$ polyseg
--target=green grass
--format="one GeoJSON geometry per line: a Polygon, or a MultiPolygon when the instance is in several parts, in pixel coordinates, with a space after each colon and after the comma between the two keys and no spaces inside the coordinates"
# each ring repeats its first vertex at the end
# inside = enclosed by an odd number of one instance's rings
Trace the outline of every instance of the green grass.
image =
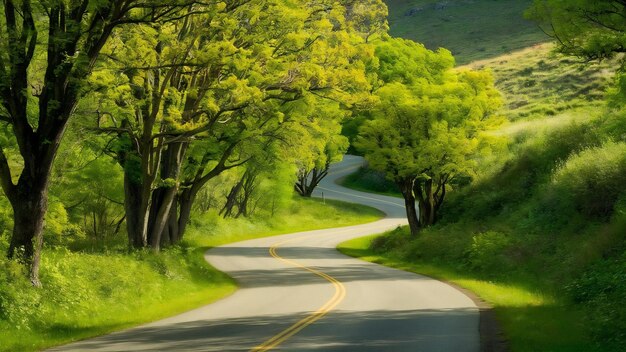
{"type": "Polygon", "coordinates": [[[31,351],[103,334],[173,315],[216,301],[234,292],[237,286],[229,277],[213,268],[204,261],[203,254],[210,247],[237,241],[292,232],[350,225],[378,220],[383,214],[376,210],[363,206],[327,200],[325,205],[320,200],[295,198],[289,207],[278,212],[274,217],[260,216],[250,219],[222,219],[212,212],[195,218],[184,244],[157,254],[147,251],[129,253],[113,242],[110,248],[100,247],[75,252],[60,248],[46,248],[43,254],[41,278],[45,288],[35,290],[23,278],[22,268],[17,264],[0,259],[0,319],[0,351],[31,351]]]}
{"type": "Polygon", "coordinates": [[[190,230],[187,241],[195,246],[204,247],[212,247],[228,243],[236,242],[248,239],[266,237],[281,234],[336,227],[349,226],[374,221],[383,217],[384,213],[370,207],[328,199],[324,201],[314,198],[303,198],[297,197],[291,205],[274,216],[259,216],[250,218],[224,219],[214,212],[210,212],[194,221],[194,227],[190,230]]]}
{"type": "Polygon", "coordinates": [[[540,120],[514,123],[500,133],[513,139],[510,147],[493,159],[480,161],[480,174],[470,186],[452,191],[442,209],[441,218],[438,224],[422,231],[417,238],[411,239],[406,228],[394,231],[372,242],[372,238],[342,244],[342,250],[350,255],[453,282],[471,290],[493,305],[513,351],[623,351],[626,347],[626,260],[626,192],[622,186],[626,181],[625,110],[619,111],[581,107],[570,111],[571,116],[551,117],[540,120]]]}
{"type": "Polygon", "coordinates": [[[392,35],[414,40],[425,44],[429,49],[446,48],[452,51],[456,58],[458,63],[463,64],[482,59],[494,57],[549,40],[547,36],[534,24],[523,19],[523,12],[532,4],[532,0],[463,0],[453,1],[431,0],[385,0],[389,9],[389,22],[392,35]]]}
{"type": "Polygon", "coordinates": [[[612,85],[616,70],[619,66],[617,59],[600,62],[583,62],[574,58],[564,56],[553,52],[554,48],[553,44],[541,44],[494,58],[473,62],[465,67],[475,69],[488,69],[492,71],[496,81],[496,86],[503,96],[505,103],[504,114],[512,121],[549,118],[578,109],[600,109],[605,103],[606,90],[612,85]]]}
{"type": "Polygon", "coordinates": [[[359,191],[367,192],[396,197],[402,197],[402,196],[397,186],[392,182],[386,179],[383,173],[366,168],[360,168],[356,172],[349,175],[340,180],[339,179],[339,184],[345,187],[359,191]]]}
{"type": "Polygon", "coordinates": [[[456,284],[473,292],[494,307],[495,311],[513,351],[596,351],[599,347],[591,340],[589,332],[583,323],[584,315],[581,311],[566,305],[559,297],[542,291],[541,287],[526,284],[517,284],[503,280],[487,280],[466,270],[460,269],[448,264],[434,262],[410,261],[403,258],[392,251],[383,252],[372,249],[372,241],[380,235],[375,235],[341,243],[338,249],[345,254],[368,261],[424,275],[456,284]]]}

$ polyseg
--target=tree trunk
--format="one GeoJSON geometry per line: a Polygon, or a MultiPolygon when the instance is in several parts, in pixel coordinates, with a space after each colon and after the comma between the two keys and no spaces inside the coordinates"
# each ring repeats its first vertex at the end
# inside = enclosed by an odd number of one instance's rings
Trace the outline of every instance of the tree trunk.
{"type": "Polygon", "coordinates": [[[190,189],[186,189],[179,195],[178,200],[179,213],[177,222],[177,226],[178,230],[176,236],[176,242],[177,242],[183,239],[185,234],[186,228],[189,223],[191,218],[191,214],[193,203],[196,197],[197,191],[195,191],[195,186],[190,189]]]}
{"type": "Polygon", "coordinates": [[[422,227],[432,226],[436,222],[437,216],[437,196],[433,190],[433,179],[425,180],[423,184],[419,181],[415,182],[414,188],[414,192],[417,196],[419,204],[419,220],[422,227]]]}
{"type": "Polygon", "coordinates": [[[233,209],[237,203],[237,199],[239,196],[244,181],[244,177],[242,177],[231,189],[227,197],[226,203],[222,209],[219,214],[226,218],[232,215],[233,209]]]}
{"type": "Polygon", "coordinates": [[[160,250],[161,241],[162,235],[170,216],[170,212],[177,190],[175,186],[162,190],[163,195],[162,196],[158,203],[158,207],[155,207],[155,216],[150,218],[150,222],[149,243],[151,248],[156,251],[160,250]]]}
{"type": "Polygon", "coordinates": [[[328,174],[330,164],[328,162],[323,169],[315,168],[307,173],[305,172],[299,172],[298,180],[295,186],[295,190],[303,197],[311,197],[313,192],[318,185],[328,174]]]}
{"type": "Polygon", "coordinates": [[[167,244],[174,245],[179,242],[179,234],[180,230],[178,224],[179,195],[175,195],[171,208],[167,225],[167,244]]]}
{"type": "Polygon", "coordinates": [[[238,212],[235,217],[237,218],[241,216],[247,217],[251,214],[249,204],[255,190],[257,186],[256,182],[257,176],[254,171],[247,170],[243,178],[244,182],[242,186],[242,193],[238,203],[238,212]]]}
{"type": "Polygon", "coordinates": [[[125,173],[124,178],[124,184],[125,196],[124,203],[126,214],[126,220],[129,243],[130,246],[136,248],[143,248],[147,246],[147,225],[149,213],[149,205],[150,193],[144,191],[144,185],[135,182],[129,174],[125,173]]]}
{"type": "Polygon", "coordinates": [[[167,148],[161,155],[161,167],[160,174],[161,178],[174,183],[161,187],[153,192],[152,201],[152,210],[149,218],[148,233],[148,242],[151,248],[156,251],[160,250],[162,242],[163,232],[167,229],[169,231],[168,223],[170,220],[172,207],[176,211],[176,206],[174,202],[179,189],[179,178],[184,156],[187,149],[187,143],[170,143],[167,148]]]}
{"type": "Polygon", "coordinates": [[[405,203],[405,208],[411,234],[412,237],[416,237],[419,233],[420,229],[420,222],[418,218],[416,206],[416,202],[415,197],[413,191],[413,186],[414,182],[413,179],[405,179],[397,183],[403,195],[405,203]]]}
{"type": "Polygon", "coordinates": [[[15,193],[15,197],[11,202],[14,214],[14,226],[9,249],[7,254],[9,259],[17,258],[27,266],[31,283],[36,287],[41,287],[41,283],[39,279],[39,272],[41,252],[43,240],[43,233],[44,221],[48,203],[48,181],[43,183],[26,181],[26,177],[22,176],[15,193]]]}

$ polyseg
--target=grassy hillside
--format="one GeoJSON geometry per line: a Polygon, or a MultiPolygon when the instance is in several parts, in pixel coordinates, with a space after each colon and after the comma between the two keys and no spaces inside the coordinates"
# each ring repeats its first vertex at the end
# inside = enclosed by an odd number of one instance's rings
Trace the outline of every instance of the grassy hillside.
{"type": "Polygon", "coordinates": [[[587,62],[555,53],[553,44],[540,44],[497,57],[473,62],[465,66],[472,69],[488,69],[492,71],[498,89],[502,94],[506,105],[503,111],[512,121],[549,118],[565,112],[581,108],[597,108],[605,105],[605,93],[612,84],[618,64],[617,59],[595,62],[587,62]]]}
{"type": "Polygon", "coordinates": [[[626,133],[623,111],[597,115],[588,121],[557,127],[529,129],[523,141],[517,142],[495,167],[484,167],[495,171],[484,175],[471,186],[455,193],[443,210],[444,214],[439,224],[422,232],[417,238],[411,239],[407,228],[396,230],[372,241],[358,241],[342,245],[347,253],[378,262],[452,281],[472,290],[494,306],[513,351],[622,351],[626,349],[626,286],[624,260],[626,254],[626,142],[621,141],[626,133]]]}
{"type": "Polygon", "coordinates": [[[523,11],[531,5],[531,0],[386,0],[389,10],[389,21],[392,35],[410,39],[423,43],[430,49],[444,47],[452,51],[458,62],[462,64],[481,59],[493,57],[548,40],[545,34],[535,25],[523,19],[523,11]]]}
{"type": "MultiPolygon", "coordinates": [[[[553,53],[551,44],[534,45],[512,52],[503,49],[501,34],[507,35],[510,44],[534,43],[527,38],[540,38],[523,24],[499,15],[523,10],[530,1],[449,1],[450,6],[431,5],[445,2],[388,0],[395,34],[423,41],[432,47],[444,42],[460,56],[460,63],[484,57],[466,65],[471,68],[491,70],[505,101],[502,113],[511,121],[493,133],[508,140],[508,147],[481,161],[472,184],[451,193],[438,224],[422,232],[418,238],[410,239],[408,229],[398,229],[382,237],[357,240],[342,245],[346,253],[373,261],[451,281],[470,289],[493,305],[513,351],[626,351],[626,283],[624,260],[626,256],[626,137],[625,108],[607,108],[608,91],[613,85],[618,60],[588,63],[553,53]],[[423,10],[407,15],[409,8],[423,6],[423,10]],[[469,52],[477,47],[479,41],[486,50],[469,52]],[[475,31],[462,28],[481,27],[475,31]]],[[[387,190],[389,186],[369,171],[349,177],[348,183],[363,189],[387,190]]]]}

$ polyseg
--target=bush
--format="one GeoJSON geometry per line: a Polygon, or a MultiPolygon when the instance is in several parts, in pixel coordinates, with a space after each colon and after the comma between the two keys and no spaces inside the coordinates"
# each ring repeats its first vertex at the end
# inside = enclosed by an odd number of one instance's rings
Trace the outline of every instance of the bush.
{"type": "Polygon", "coordinates": [[[616,203],[623,191],[626,183],[626,143],[619,143],[609,142],[602,146],[584,150],[570,157],[555,173],[552,183],[555,191],[566,201],[570,202],[579,211],[583,214],[592,217],[608,218],[613,212],[616,203]]]}
{"type": "Polygon", "coordinates": [[[514,209],[526,202],[542,187],[551,181],[554,170],[564,163],[572,155],[587,149],[600,146],[602,141],[595,121],[579,125],[573,124],[547,133],[539,131],[525,136],[521,144],[512,146],[511,156],[501,167],[499,171],[483,179],[478,183],[452,195],[449,203],[446,204],[446,212],[451,215],[448,221],[463,218],[485,219],[499,215],[508,210],[514,209]]]}
{"type": "Polygon", "coordinates": [[[576,303],[583,304],[586,308],[596,340],[615,346],[615,350],[624,350],[626,346],[626,306],[617,302],[626,302],[626,254],[621,257],[601,261],[592,266],[566,288],[570,296],[576,303]]]}
{"type": "Polygon", "coordinates": [[[503,264],[503,254],[506,248],[510,246],[511,242],[510,238],[505,234],[493,231],[489,231],[475,235],[472,239],[472,243],[467,252],[468,262],[471,268],[481,270],[493,269],[503,264]]]}
{"type": "Polygon", "coordinates": [[[37,316],[39,312],[38,308],[41,299],[40,294],[40,290],[33,288],[27,278],[25,267],[14,261],[9,261],[0,255],[0,323],[7,323],[20,329],[29,328],[32,321],[36,320],[37,316]]]}
{"type": "Polygon", "coordinates": [[[343,181],[344,186],[352,187],[357,189],[361,189],[373,192],[388,193],[400,193],[398,186],[394,183],[386,178],[384,173],[367,168],[362,167],[357,172],[347,176],[344,182],[343,181]]]}

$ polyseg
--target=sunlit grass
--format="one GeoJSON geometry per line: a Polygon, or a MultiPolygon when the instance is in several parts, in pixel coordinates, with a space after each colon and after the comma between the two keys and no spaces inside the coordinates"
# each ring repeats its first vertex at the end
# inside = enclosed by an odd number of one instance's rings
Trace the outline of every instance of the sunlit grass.
{"type": "Polygon", "coordinates": [[[195,246],[208,247],[255,238],[266,237],[281,234],[328,228],[348,226],[374,221],[379,219],[385,215],[378,210],[365,206],[333,200],[323,200],[312,198],[296,198],[294,202],[286,209],[272,216],[255,217],[251,218],[223,219],[215,212],[209,212],[195,222],[196,226],[190,231],[187,241],[195,246]]]}
{"type": "Polygon", "coordinates": [[[592,107],[582,107],[560,113],[554,116],[550,116],[539,118],[529,119],[525,119],[509,123],[496,130],[490,131],[488,133],[496,136],[511,137],[523,133],[530,133],[534,134],[544,131],[552,130],[564,127],[568,125],[587,122],[597,116],[602,110],[592,107]]]}
{"type": "Polygon", "coordinates": [[[597,351],[597,346],[592,342],[584,323],[584,314],[568,305],[559,297],[542,291],[540,287],[531,283],[516,284],[513,276],[509,282],[499,281],[490,281],[478,278],[469,271],[456,269],[451,265],[402,260],[389,253],[378,253],[370,248],[372,240],[381,235],[374,235],[343,242],[337,247],[342,253],[368,261],[450,282],[469,290],[494,307],[512,351],[597,351]]]}
{"type": "Polygon", "coordinates": [[[69,251],[65,249],[46,249],[43,255],[42,278],[45,288],[37,290],[24,283],[20,286],[0,287],[3,290],[14,289],[18,291],[14,298],[24,302],[14,302],[15,308],[27,311],[11,311],[17,323],[0,320],[0,351],[33,351],[107,333],[174,315],[208,304],[231,294],[237,289],[235,282],[204,261],[203,254],[209,247],[237,241],[286,233],[359,224],[379,219],[383,214],[369,207],[327,200],[325,204],[319,200],[295,198],[289,207],[271,217],[261,216],[251,219],[222,219],[214,215],[199,216],[190,229],[189,238],[183,245],[157,254],[147,251],[128,253],[122,250],[92,249],[92,253],[69,251]]]}

